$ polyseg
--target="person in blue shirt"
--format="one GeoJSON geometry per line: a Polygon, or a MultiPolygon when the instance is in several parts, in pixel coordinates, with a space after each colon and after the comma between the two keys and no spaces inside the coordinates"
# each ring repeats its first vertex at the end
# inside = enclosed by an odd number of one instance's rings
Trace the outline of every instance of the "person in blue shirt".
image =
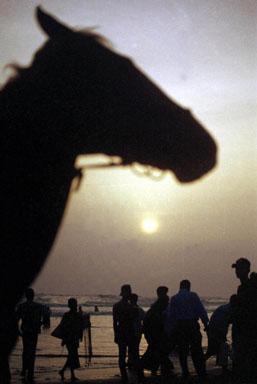
{"type": "Polygon", "coordinates": [[[189,372],[187,362],[188,355],[190,350],[194,366],[199,377],[200,381],[205,379],[206,374],[205,365],[205,361],[201,343],[202,337],[198,320],[200,319],[204,325],[205,331],[207,331],[209,319],[206,311],[199,297],[195,292],[191,292],[191,284],[189,280],[182,280],[180,283],[180,288],[178,293],[172,297],[171,297],[167,311],[166,322],[166,331],[170,338],[173,345],[178,347],[180,364],[182,371],[182,375],[184,379],[188,378],[189,372]]]}

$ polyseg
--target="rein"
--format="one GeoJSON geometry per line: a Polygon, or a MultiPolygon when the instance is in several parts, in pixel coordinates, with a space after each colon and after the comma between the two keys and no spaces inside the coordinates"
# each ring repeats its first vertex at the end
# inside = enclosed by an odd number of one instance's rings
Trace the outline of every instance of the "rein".
{"type": "Polygon", "coordinates": [[[75,185],[72,189],[75,191],[79,191],[84,175],[84,171],[99,169],[111,168],[125,166],[130,166],[133,173],[141,177],[147,177],[155,181],[160,181],[166,176],[167,172],[165,171],[161,171],[158,169],[151,166],[143,166],[137,163],[130,163],[132,164],[124,163],[121,159],[119,162],[111,160],[109,163],[91,164],[78,167],[75,167],[74,172],[75,185]]]}

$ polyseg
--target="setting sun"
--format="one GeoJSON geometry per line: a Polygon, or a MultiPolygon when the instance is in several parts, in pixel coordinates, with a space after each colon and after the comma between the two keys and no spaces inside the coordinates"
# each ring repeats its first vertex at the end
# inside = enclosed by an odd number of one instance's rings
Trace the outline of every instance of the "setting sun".
{"type": "Polygon", "coordinates": [[[142,228],[143,232],[147,234],[151,234],[155,233],[158,229],[159,227],[159,225],[156,219],[152,218],[145,218],[142,223],[142,228]]]}

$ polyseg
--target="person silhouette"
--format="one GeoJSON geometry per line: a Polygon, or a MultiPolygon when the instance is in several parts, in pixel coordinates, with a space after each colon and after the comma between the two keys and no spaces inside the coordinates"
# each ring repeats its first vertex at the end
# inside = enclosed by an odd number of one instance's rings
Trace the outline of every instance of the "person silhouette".
{"type": "Polygon", "coordinates": [[[82,341],[83,335],[84,323],[82,315],[78,312],[77,307],[77,300],[74,298],[69,298],[68,302],[68,306],[70,310],[64,314],[61,321],[60,326],[63,330],[62,346],[66,346],[68,352],[68,356],[66,361],[62,369],[58,372],[62,380],[64,380],[64,374],[66,369],[69,368],[71,373],[71,381],[77,380],[75,375],[74,370],[80,367],[80,365],[78,353],[79,341],[82,341]]]}
{"type": "Polygon", "coordinates": [[[223,373],[227,373],[228,360],[229,354],[229,348],[227,342],[227,335],[229,326],[232,322],[233,305],[234,305],[236,299],[236,295],[232,295],[228,303],[219,306],[215,309],[210,318],[208,326],[208,346],[207,350],[205,354],[205,360],[207,360],[212,356],[216,355],[216,365],[222,365],[223,373]]]}
{"type": "Polygon", "coordinates": [[[131,363],[136,370],[139,381],[142,373],[140,369],[139,358],[137,351],[137,339],[134,326],[137,315],[137,310],[133,306],[130,301],[132,291],[130,284],[126,284],[121,287],[121,291],[120,296],[122,297],[120,301],[113,305],[113,320],[114,338],[114,342],[118,345],[119,355],[119,367],[121,375],[121,380],[124,384],[128,382],[128,377],[126,367],[126,355],[128,349],[128,354],[132,359],[131,363]]]}
{"type": "Polygon", "coordinates": [[[130,353],[128,353],[128,366],[133,366],[133,361],[139,359],[139,348],[142,336],[143,330],[143,321],[145,316],[145,312],[138,304],[138,295],[134,293],[132,293],[130,297],[130,302],[135,312],[134,327],[136,343],[135,352],[136,350],[136,356],[130,356],[130,353]]]}
{"type": "Polygon", "coordinates": [[[44,328],[50,328],[50,310],[46,307],[41,304],[34,301],[34,290],[31,288],[27,288],[25,292],[26,301],[17,306],[16,314],[18,322],[21,320],[20,332],[22,337],[23,348],[22,359],[22,367],[21,376],[28,382],[32,383],[34,380],[34,368],[35,364],[36,348],[38,339],[38,335],[41,331],[42,324],[44,328]]]}
{"type": "Polygon", "coordinates": [[[91,325],[90,314],[88,312],[84,312],[81,305],[80,307],[79,305],[78,312],[81,316],[83,321],[83,328],[84,330],[90,327],[91,327],[91,325]]]}
{"type": "Polygon", "coordinates": [[[141,359],[141,363],[144,368],[151,370],[152,375],[156,375],[160,365],[161,370],[162,377],[167,377],[173,375],[172,373],[173,365],[169,358],[170,344],[167,336],[165,332],[165,318],[167,306],[168,306],[169,298],[167,294],[168,292],[168,288],[164,286],[159,286],[156,291],[157,295],[157,300],[151,305],[150,309],[146,312],[144,320],[144,332],[145,338],[148,344],[147,350],[144,354],[141,359]]]}
{"type": "Polygon", "coordinates": [[[235,308],[234,308],[232,321],[234,330],[234,337],[236,340],[236,350],[233,368],[235,378],[242,381],[253,382],[257,382],[257,328],[256,324],[257,314],[257,284],[256,273],[253,271],[249,277],[251,265],[249,260],[245,258],[239,258],[232,266],[235,270],[236,277],[240,280],[240,284],[237,290],[237,298],[235,308]]]}
{"type": "Polygon", "coordinates": [[[184,379],[188,379],[189,373],[187,359],[189,353],[189,349],[191,350],[192,360],[200,381],[204,381],[206,376],[205,361],[201,343],[202,337],[198,320],[200,318],[207,332],[209,319],[206,311],[200,299],[196,293],[191,291],[191,284],[189,280],[182,280],[180,283],[180,288],[178,293],[172,297],[171,297],[167,312],[166,323],[166,330],[174,344],[178,346],[180,363],[182,370],[182,375],[184,379]]]}
{"type": "Polygon", "coordinates": [[[88,365],[91,361],[93,354],[92,344],[91,325],[90,314],[86,312],[83,311],[82,306],[79,306],[79,312],[82,318],[83,323],[83,327],[84,345],[85,349],[86,365],[88,365]]]}

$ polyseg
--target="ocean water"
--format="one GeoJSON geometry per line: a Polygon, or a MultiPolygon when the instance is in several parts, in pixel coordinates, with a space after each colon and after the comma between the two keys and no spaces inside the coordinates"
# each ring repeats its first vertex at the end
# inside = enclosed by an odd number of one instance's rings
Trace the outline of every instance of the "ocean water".
{"type": "MultiPolygon", "coordinates": [[[[109,295],[82,295],[76,297],[78,304],[82,306],[83,311],[90,314],[92,327],[91,331],[92,333],[93,355],[92,364],[97,368],[117,366],[117,346],[114,342],[112,323],[112,307],[114,303],[121,299],[119,296],[109,295]],[[95,305],[99,308],[99,312],[94,312],[95,305]]],[[[41,294],[36,296],[35,300],[50,307],[51,313],[51,328],[46,331],[43,330],[39,337],[37,349],[37,369],[43,369],[47,366],[51,369],[55,370],[62,365],[66,354],[66,348],[61,346],[60,340],[51,336],[51,332],[59,323],[64,312],[68,311],[67,302],[70,296],[66,295],[51,295],[41,294]]],[[[227,299],[221,298],[215,298],[201,298],[209,316],[220,305],[227,303],[227,299]]],[[[21,340],[18,341],[12,355],[11,363],[17,371],[20,369],[22,348],[21,340]]],[[[155,298],[140,297],[138,304],[146,311],[155,300],[155,298]]],[[[79,352],[83,363],[85,352],[83,341],[80,345],[79,352]]],[[[143,353],[147,345],[143,336],[140,347],[140,352],[143,353]]],[[[206,332],[202,331],[203,339],[203,347],[207,346],[206,332]]]]}
{"type": "MultiPolygon", "coordinates": [[[[84,311],[96,316],[108,316],[112,315],[112,308],[113,304],[120,300],[120,296],[112,295],[103,295],[84,295],[74,296],[77,300],[79,305],[81,305],[84,311]],[[93,311],[95,306],[99,307],[99,311],[97,314],[93,311]]],[[[53,317],[61,317],[64,312],[68,310],[67,302],[70,296],[66,295],[58,295],[42,294],[38,294],[35,298],[35,300],[41,303],[50,307],[53,317]]],[[[206,297],[201,299],[207,311],[207,312],[211,313],[218,306],[227,303],[227,299],[216,297],[206,297]]],[[[138,303],[143,309],[147,310],[150,306],[156,299],[155,297],[139,297],[138,303]]]]}

